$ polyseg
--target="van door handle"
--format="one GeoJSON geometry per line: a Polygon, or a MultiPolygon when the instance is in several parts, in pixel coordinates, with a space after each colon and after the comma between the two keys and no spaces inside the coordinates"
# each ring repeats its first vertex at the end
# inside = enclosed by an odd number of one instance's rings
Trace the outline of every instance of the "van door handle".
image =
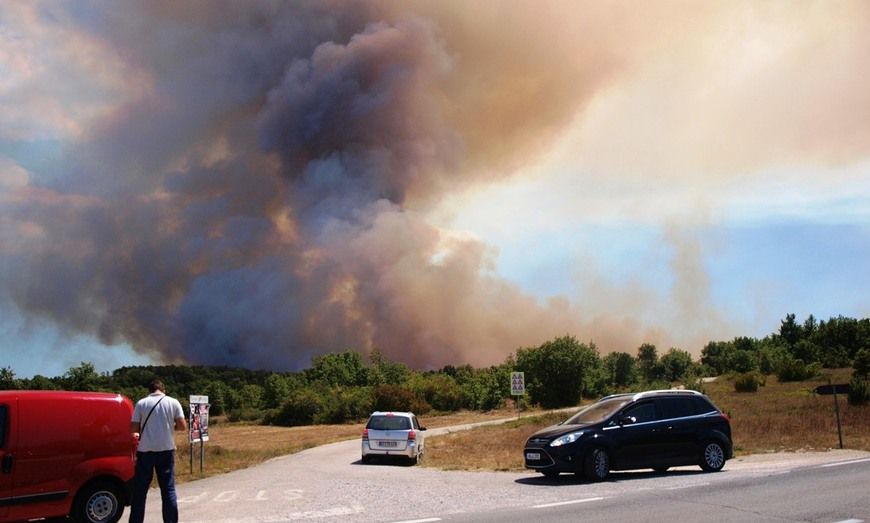
{"type": "Polygon", "coordinates": [[[13,454],[5,454],[2,459],[2,473],[11,473],[13,462],[13,454]]]}

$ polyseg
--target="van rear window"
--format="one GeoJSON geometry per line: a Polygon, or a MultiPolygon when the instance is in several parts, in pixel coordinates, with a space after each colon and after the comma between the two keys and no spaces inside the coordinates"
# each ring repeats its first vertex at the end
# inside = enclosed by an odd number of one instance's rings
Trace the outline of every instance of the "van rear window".
{"type": "Polygon", "coordinates": [[[395,416],[373,416],[369,421],[367,428],[374,430],[407,430],[411,429],[411,423],[409,419],[405,417],[395,416]]]}

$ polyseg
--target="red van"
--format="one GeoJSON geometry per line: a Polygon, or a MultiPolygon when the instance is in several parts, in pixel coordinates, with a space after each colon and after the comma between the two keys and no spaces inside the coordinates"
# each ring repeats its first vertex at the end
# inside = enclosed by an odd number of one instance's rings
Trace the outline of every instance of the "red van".
{"type": "Polygon", "coordinates": [[[129,399],[118,394],[86,392],[38,391],[0,391],[0,522],[7,522],[68,515],[76,522],[118,522],[129,499],[129,486],[134,474],[135,440],[130,430],[133,406],[129,399]]]}

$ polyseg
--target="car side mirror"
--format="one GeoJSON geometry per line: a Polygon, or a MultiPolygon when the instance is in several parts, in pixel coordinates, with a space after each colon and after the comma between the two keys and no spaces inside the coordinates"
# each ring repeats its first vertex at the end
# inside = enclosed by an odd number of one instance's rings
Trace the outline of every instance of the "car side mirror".
{"type": "Polygon", "coordinates": [[[622,416],[620,419],[619,423],[621,426],[624,425],[628,425],[636,423],[637,421],[636,417],[632,416],[622,416]]]}

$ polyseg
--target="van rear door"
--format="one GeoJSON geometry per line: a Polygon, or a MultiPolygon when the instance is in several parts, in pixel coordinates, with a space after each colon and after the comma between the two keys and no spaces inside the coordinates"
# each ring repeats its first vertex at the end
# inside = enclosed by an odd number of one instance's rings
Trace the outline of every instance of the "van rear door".
{"type": "Polygon", "coordinates": [[[8,514],[11,501],[13,495],[14,453],[15,435],[12,428],[13,426],[12,421],[15,409],[13,408],[17,402],[14,398],[0,403],[0,518],[5,518],[8,514]]]}

